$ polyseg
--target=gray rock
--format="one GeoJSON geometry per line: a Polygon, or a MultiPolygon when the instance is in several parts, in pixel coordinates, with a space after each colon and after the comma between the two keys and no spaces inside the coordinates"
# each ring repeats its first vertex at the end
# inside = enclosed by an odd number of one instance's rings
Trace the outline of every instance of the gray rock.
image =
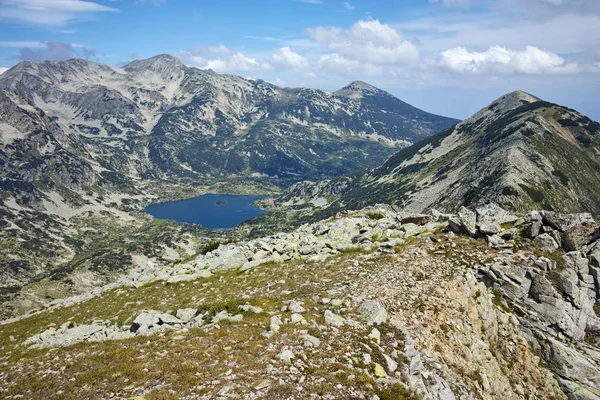
{"type": "Polygon", "coordinates": [[[175,325],[182,324],[182,321],[178,318],[177,317],[170,314],[164,313],[158,313],[158,317],[160,321],[164,324],[171,325],[175,325]]]}
{"type": "Polygon", "coordinates": [[[304,346],[307,347],[319,347],[321,343],[321,341],[316,337],[312,336],[307,333],[303,333],[301,337],[304,341],[304,346]]]}
{"type": "Polygon", "coordinates": [[[212,271],[219,270],[225,270],[238,268],[244,265],[248,260],[248,255],[246,251],[236,244],[229,244],[227,245],[222,245],[216,250],[210,253],[208,253],[205,259],[208,265],[208,269],[212,271]]]}
{"type": "Polygon", "coordinates": [[[535,301],[542,302],[540,296],[559,298],[559,295],[554,288],[554,287],[546,277],[542,275],[536,274],[533,279],[530,290],[530,295],[535,301]]]}
{"type": "Polygon", "coordinates": [[[179,320],[183,323],[187,323],[193,320],[193,319],[196,315],[198,310],[194,308],[186,308],[184,309],[178,309],[176,315],[179,320]]]}
{"type": "Polygon", "coordinates": [[[535,220],[525,229],[524,236],[527,238],[533,239],[536,238],[539,234],[542,227],[542,221],[540,220],[535,220]]]}
{"type": "Polygon", "coordinates": [[[290,301],[287,307],[290,312],[295,313],[303,313],[307,310],[303,307],[297,302],[293,300],[291,301],[290,301]]]}
{"type": "Polygon", "coordinates": [[[472,211],[463,206],[459,209],[458,216],[458,220],[463,230],[470,236],[475,236],[477,233],[477,228],[476,224],[477,222],[477,218],[476,213],[472,211]]]}
{"type": "Polygon", "coordinates": [[[368,325],[379,324],[387,322],[387,312],[384,305],[378,301],[367,300],[360,305],[359,310],[361,317],[365,319],[368,325]]]}
{"type": "Polygon", "coordinates": [[[593,217],[589,213],[571,214],[564,214],[546,211],[543,214],[544,223],[552,227],[561,233],[562,241],[562,245],[565,251],[572,251],[580,249],[584,245],[594,240],[594,236],[597,236],[598,231],[600,224],[594,221],[593,217]]]}
{"type": "Polygon", "coordinates": [[[134,333],[138,332],[140,329],[147,330],[151,328],[160,324],[160,320],[156,312],[149,310],[151,311],[144,311],[136,317],[131,326],[130,331],[134,333]]]}
{"type": "Polygon", "coordinates": [[[259,314],[263,312],[264,310],[260,307],[258,307],[250,305],[241,305],[240,308],[241,309],[246,312],[251,312],[257,314],[259,314]]]}
{"type": "Polygon", "coordinates": [[[558,249],[560,247],[556,240],[550,234],[546,233],[545,233],[538,236],[534,239],[534,243],[540,246],[542,250],[542,251],[546,252],[551,253],[558,249]]]}
{"type": "Polygon", "coordinates": [[[335,314],[329,310],[326,310],[324,314],[325,324],[334,326],[339,327],[344,325],[344,318],[336,314],[335,314]]]}
{"type": "Polygon", "coordinates": [[[477,225],[481,234],[497,234],[502,230],[501,225],[509,223],[513,223],[519,220],[517,216],[511,214],[497,205],[492,203],[476,209],[477,219],[477,225]]]}
{"type": "Polygon", "coordinates": [[[572,398],[583,399],[596,399],[600,398],[600,369],[598,365],[591,362],[581,353],[574,348],[566,345],[552,338],[548,337],[542,344],[543,357],[548,364],[549,368],[561,378],[559,382],[567,394],[572,393],[572,398]]]}
{"type": "Polygon", "coordinates": [[[277,356],[277,358],[284,362],[289,364],[295,357],[294,353],[288,349],[283,349],[277,356]]]}
{"type": "Polygon", "coordinates": [[[296,324],[306,324],[307,322],[305,318],[300,314],[296,313],[293,313],[290,318],[291,318],[291,323],[296,324]]]}
{"type": "Polygon", "coordinates": [[[431,215],[421,214],[407,214],[409,215],[404,215],[399,218],[400,222],[404,224],[410,223],[418,225],[424,225],[432,221],[433,217],[431,215]]]}
{"type": "Polygon", "coordinates": [[[398,366],[397,362],[392,359],[391,357],[386,354],[383,354],[383,356],[386,362],[387,370],[390,374],[395,372],[397,370],[398,366]]]}

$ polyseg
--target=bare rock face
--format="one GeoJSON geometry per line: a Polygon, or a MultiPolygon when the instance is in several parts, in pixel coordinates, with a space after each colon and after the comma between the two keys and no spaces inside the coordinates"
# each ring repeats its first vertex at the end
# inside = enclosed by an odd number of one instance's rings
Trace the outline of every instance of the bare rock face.
{"type": "Polygon", "coordinates": [[[573,214],[563,214],[552,212],[543,212],[544,222],[561,233],[563,245],[566,251],[573,251],[578,250],[583,246],[600,237],[600,223],[596,222],[589,213],[573,214]]]}

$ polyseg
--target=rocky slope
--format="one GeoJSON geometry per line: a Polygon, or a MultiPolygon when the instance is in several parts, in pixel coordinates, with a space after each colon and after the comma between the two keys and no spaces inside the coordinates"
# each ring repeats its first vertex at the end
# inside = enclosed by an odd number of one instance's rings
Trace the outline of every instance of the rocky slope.
{"type": "Polygon", "coordinates": [[[600,125],[575,111],[543,101],[524,92],[514,92],[500,98],[468,119],[452,127],[395,154],[380,167],[316,184],[304,183],[295,186],[280,201],[290,205],[301,205],[319,200],[319,207],[326,210],[317,214],[320,218],[348,207],[355,208],[379,202],[391,203],[410,211],[421,211],[433,208],[455,212],[462,205],[476,206],[491,201],[511,210],[523,212],[533,208],[551,210],[600,213],[600,125]]]}
{"type": "Polygon", "coordinates": [[[520,218],[492,204],[473,210],[462,208],[458,214],[406,214],[384,206],[339,215],[329,220],[304,226],[294,232],[222,246],[185,264],[151,265],[119,283],[86,296],[54,303],[47,310],[0,325],[2,355],[0,389],[4,398],[90,397],[193,398],[323,398],[414,399],[497,398],[600,399],[600,302],[598,252],[600,245],[599,224],[587,214],[530,213],[520,218]]]}

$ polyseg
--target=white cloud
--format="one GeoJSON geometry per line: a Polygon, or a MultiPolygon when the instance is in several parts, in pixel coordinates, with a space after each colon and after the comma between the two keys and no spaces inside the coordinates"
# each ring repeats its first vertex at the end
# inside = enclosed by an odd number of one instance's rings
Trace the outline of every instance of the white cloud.
{"type": "Polygon", "coordinates": [[[30,23],[39,25],[52,26],[61,26],[73,21],[88,18],[94,13],[105,12],[117,12],[117,9],[99,4],[91,1],[73,0],[0,0],[0,18],[3,19],[30,23]]]}
{"type": "Polygon", "coordinates": [[[322,0],[295,0],[293,1],[299,2],[311,4],[324,4],[322,0]]]}
{"type": "Polygon", "coordinates": [[[358,74],[365,76],[378,76],[384,73],[384,67],[347,58],[336,53],[331,54],[327,54],[320,57],[318,63],[319,68],[328,72],[352,77],[358,74]]]}
{"type": "Polygon", "coordinates": [[[293,51],[288,47],[284,47],[277,50],[271,57],[271,62],[273,66],[279,69],[303,69],[308,68],[310,64],[307,59],[303,56],[293,51]]]}
{"type": "Polygon", "coordinates": [[[350,10],[354,10],[356,7],[352,5],[352,4],[348,2],[344,2],[343,5],[345,9],[350,10]]]}
{"type": "Polygon", "coordinates": [[[217,59],[207,60],[205,68],[224,73],[242,71],[257,71],[270,69],[270,65],[258,62],[255,58],[248,57],[239,52],[229,54],[217,59]]]}
{"type": "Polygon", "coordinates": [[[347,30],[336,27],[320,27],[308,29],[308,35],[317,42],[347,59],[361,61],[376,64],[406,64],[415,63],[419,58],[419,51],[413,43],[405,39],[401,33],[389,25],[381,23],[377,20],[371,19],[367,20],[360,20],[347,30]]]}
{"type": "Polygon", "coordinates": [[[47,46],[47,42],[35,41],[0,41],[0,47],[15,48],[46,48],[47,46]]]}
{"type": "Polygon", "coordinates": [[[176,54],[185,64],[202,69],[211,69],[220,73],[233,73],[257,71],[264,71],[272,69],[271,65],[265,62],[261,62],[254,58],[247,56],[240,52],[233,52],[225,46],[221,44],[217,46],[198,47],[185,51],[180,52],[176,54]]]}
{"type": "Polygon", "coordinates": [[[528,75],[539,74],[570,74],[580,72],[578,64],[568,62],[556,54],[539,49],[535,47],[529,46],[521,50],[513,50],[500,46],[493,46],[483,52],[469,51],[463,47],[458,47],[443,51],[436,62],[437,66],[455,73],[469,74],[502,75],[524,74],[528,75]]]}
{"type": "Polygon", "coordinates": [[[0,67],[0,75],[1,75],[9,69],[9,68],[4,67],[0,67]]]}

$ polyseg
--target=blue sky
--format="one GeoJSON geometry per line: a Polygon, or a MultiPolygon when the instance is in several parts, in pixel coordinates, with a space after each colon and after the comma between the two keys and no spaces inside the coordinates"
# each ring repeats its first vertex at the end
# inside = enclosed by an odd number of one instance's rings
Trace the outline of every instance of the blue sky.
{"type": "Polygon", "coordinates": [[[282,86],[302,86],[335,90],[354,80],[363,80],[388,91],[405,101],[432,112],[464,119],[506,92],[522,89],[545,99],[580,110],[596,120],[600,117],[600,0],[357,0],[352,1],[312,0],[222,0],[218,1],[148,0],[0,0],[0,72],[24,59],[65,59],[79,57],[118,66],[137,58],[146,58],[162,53],[172,54],[191,66],[266,80],[282,86]]]}

